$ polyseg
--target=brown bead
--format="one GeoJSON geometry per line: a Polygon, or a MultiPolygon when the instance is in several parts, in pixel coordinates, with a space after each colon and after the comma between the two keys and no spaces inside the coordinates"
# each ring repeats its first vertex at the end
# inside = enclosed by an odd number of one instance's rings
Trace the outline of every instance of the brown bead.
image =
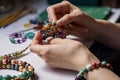
{"type": "Polygon", "coordinates": [[[2,60],[0,60],[0,70],[2,67],[2,60]]]}
{"type": "Polygon", "coordinates": [[[22,72],[23,70],[23,66],[19,66],[19,71],[22,72]]]}
{"type": "Polygon", "coordinates": [[[19,62],[18,60],[18,65],[21,66],[25,65],[24,64],[24,62],[20,60],[19,62]]]}
{"type": "Polygon", "coordinates": [[[7,60],[5,59],[3,59],[2,62],[3,64],[7,64],[7,60]]]}
{"type": "Polygon", "coordinates": [[[14,59],[12,59],[11,62],[11,64],[16,64],[16,60],[14,59]]]}
{"type": "Polygon", "coordinates": [[[4,59],[8,60],[10,58],[6,55],[4,55],[4,59]]]}

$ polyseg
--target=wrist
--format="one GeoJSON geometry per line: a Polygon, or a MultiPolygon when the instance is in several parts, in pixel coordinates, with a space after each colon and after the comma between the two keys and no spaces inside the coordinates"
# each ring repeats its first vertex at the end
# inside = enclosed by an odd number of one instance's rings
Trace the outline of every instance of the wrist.
{"type": "Polygon", "coordinates": [[[80,50],[78,54],[80,54],[80,56],[76,56],[79,58],[77,59],[76,57],[75,66],[75,70],[78,71],[79,71],[85,67],[87,66],[85,65],[92,64],[94,62],[98,62],[100,60],[98,59],[86,48],[82,50],[80,50]],[[82,54],[82,55],[81,56],[81,54],[82,54]]]}

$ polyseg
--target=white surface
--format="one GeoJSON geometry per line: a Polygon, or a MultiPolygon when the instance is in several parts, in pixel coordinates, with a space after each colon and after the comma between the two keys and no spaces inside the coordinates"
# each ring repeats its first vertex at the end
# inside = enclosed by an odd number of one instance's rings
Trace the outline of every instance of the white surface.
{"type": "MultiPolygon", "coordinates": [[[[37,79],[35,80],[74,80],[75,76],[78,73],[71,71],[65,70],[53,69],[46,65],[46,64],[40,57],[33,53],[29,53],[29,54],[21,58],[20,59],[29,63],[34,66],[35,70],[35,74],[37,75],[37,79]]],[[[2,55],[14,52],[17,50],[20,50],[24,48],[30,44],[31,42],[31,40],[27,40],[25,43],[19,44],[14,44],[10,43],[8,36],[8,34],[12,33],[13,32],[24,30],[23,24],[26,23],[28,23],[29,19],[31,19],[35,17],[37,15],[35,14],[31,14],[26,16],[25,16],[22,18],[13,23],[4,29],[0,29],[0,55],[2,55]]],[[[39,13],[46,9],[47,5],[46,1],[44,0],[34,0],[33,5],[34,7],[38,9],[38,13],[39,13]]],[[[4,75],[8,74],[15,75],[13,74],[18,74],[20,73],[15,71],[9,70],[0,70],[0,76],[1,74],[4,75]]]]}

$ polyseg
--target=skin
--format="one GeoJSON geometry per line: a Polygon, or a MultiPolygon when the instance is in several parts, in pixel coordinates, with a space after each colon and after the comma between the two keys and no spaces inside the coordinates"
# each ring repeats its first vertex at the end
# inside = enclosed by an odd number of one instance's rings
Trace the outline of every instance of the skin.
{"type": "MultiPolygon", "coordinates": [[[[105,21],[101,20],[97,20],[92,18],[88,15],[82,11],[78,8],[67,1],[63,1],[62,3],[56,4],[52,6],[48,7],[47,12],[48,10],[48,16],[50,20],[50,21],[57,22],[57,25],[62,26],[67,26],[65,25],[70,24],[73,26],[71,30],[72,30],[72,34],[83,38],[86,39],[95,39],[102,42],[109,46],[110,46],[112,45],[114,49],[119,49],[120,44],[119,43],[120,38],[116,37],[119,33],[120,34],[120,28],[119,24],[115,24],[105,21]],[[88,37],[89,32],[91,33],[91,37],[88,37]],[[112,39],[110,40],[108,42],[108,39],[112,39]],[[111,43],[115,42],[114,43],[114,44],[111,43]],[[108,27],[109,25],[109,29],[108,27]]],[[[34,38],[31,44],[30,50],[40,56],[50,67],[57,68],[68,69],[72,70],[79,71],[83,68],[88,64],[99,61],[87,48],[87,47],[80,42],[74,40],[55,38],[47,38],[48,43],[43,43],[42,40],[42,35],[38,32],[34,38]]],[[[86,78],[89,80],[120,80],[120,78],[115,74],[109,70],[105,68],[100,68],[89,72],[86,74],[86,78]],[[104,75],[105,74],[107,75],[104,75]]],[[[60,27],[60,29],[66,29],[66,27],[60,27]]]]}

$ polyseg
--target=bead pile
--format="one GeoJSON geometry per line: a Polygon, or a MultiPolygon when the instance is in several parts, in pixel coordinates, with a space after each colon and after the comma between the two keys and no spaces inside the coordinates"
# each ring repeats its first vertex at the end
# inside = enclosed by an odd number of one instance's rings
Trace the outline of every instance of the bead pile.
{"type": "Polygon", "coordinates": [[[75,79],[76,80],[81,80],[81,79],[84,75],[90,71],[95,70],[93,69],[98,69],[100,67],[107,68],[112,70],[113,69],[111,65],[105,61],[101,61],[103,62],[95,62],[91,64],[89,64],[78,73],[75,79]]]}
{"type": "Polygon", "coordinates": [[[66,37],[66,33],[62,31],[58,30],[58,27],[55,22],[50,23],[49,21],[40,31],[41,35],[42,33],[43,40],[44,40],[49,37],[60,38],[65,38],[66,37]]]}
{"type": "Polygon", "coordinates": [[[13,53],[7,55],[1,56],[0,57],[0,69],[9,69],[19,71],[23,73],[17,76],[14,75],[14,76],[7,75],[3,76],[0,74],[0,80],[35,80],[34,77],[34,70],[33,65],[32,67],[29,63],[19,60],[15,60],[18,58],[24,55],[24,53],[29,47],[29,46],[24,49],[20,51],[17,51],[13,53]]]}

